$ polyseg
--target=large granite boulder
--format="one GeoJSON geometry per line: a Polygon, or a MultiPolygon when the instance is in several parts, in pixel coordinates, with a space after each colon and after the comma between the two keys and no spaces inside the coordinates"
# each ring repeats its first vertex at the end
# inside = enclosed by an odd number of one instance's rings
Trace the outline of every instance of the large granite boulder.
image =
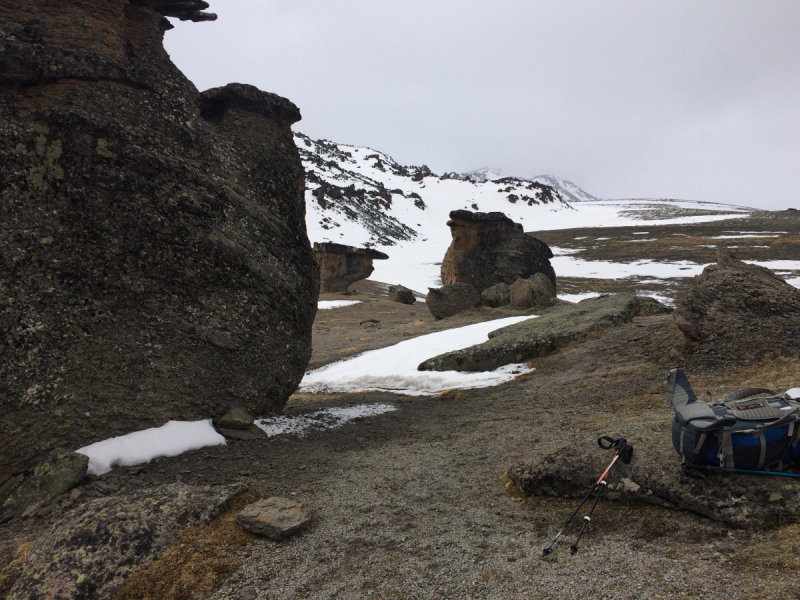
{"type": "Polygon", "coordinates": [[[509,302],[511,307],[519,309],[540,308],[545,308],[554,305],[557,299],[555,287],[549,278],[544,273],[537,273],[526,279],[519,279],[510,286],[509,293],[509,302]]]}
{"type": "Polygon", "coordinates": [[[234,84],[202,93],[172,64],[162,45],[163,32],[172,27],[163,15],[202,21],[214,17],[201,12],[205,1],[88,0],[69,2],[10,0],[0,7],[0,483],[40,462],[55,447],[73,449],[113,436],[179,419],[201,419],[223,414],[230,405],[242,405],[255,416],[280,410],[301,379],[311,351],[311,331],[319,289],[319,272],[305,229],[304,171],[289,128],[301,115],[292,102],[249,86],[234,84]]]}
{"type": "Polygon", "coordinates": [[[461,283],[452,283],[439,288],[429,288],[429,292],[426,297],[426,305],[435,319],[439,320],[478,306],[482,300],[480,294],[472,285],[461,283]]]}
{"type": "Polygon", "coordinates": [[[730,360],[746,355],[752,356],[768,352],[775,352],[796,355],[800,349],[800,291],[766,268],[736,260],[727,250],[720,250],[717,263],[707,266],[701,275],[696,277],[690,289],[677,301],[674,316],[677,326],[691,340],[708,344],[708,351],[730,360]]]}
{"type": "Polygon", "coordinates": [[[362,248],[327,242],[329,243],[314,243],[314,251],[320,270],[320,293],[345,292],[352,283],[369,277],[374,270],[373,259],[384,260],[390,258],[385,253],[369,248],[362,248]]]}
{"type": "Polygon", "coordinates": [[[547,244],[523,232],[522,225],[514,222],[501,212],[486,213],[457,210],[450,212],[448,224],[453,238],[442,262],[441,277],[443,284],[460,283],[470,284],[480,292],[498,283],[512,284],[519,278],[525,279],[540,272],[547,276],[556,288],[556,276],[549,260],[553,255],[547,244]]]}
{"type": "Polygon", "coordinates": [[[584,339],[589,335],[630,321],[638,312],[638,301],[635,295],[619,294],[584,300],[577,304],[553,307],[541,316],[495,330],[488,334],[489,340],[481,344],[439,355],[422,362],[417,368],[421,371],[490,371],[507,364],[520,363],[555,350],[567,343],[584,339]]]}
{"type": "Polygon", "coordinates": [[[481,292],[481,300],[483,304],[492,308],[508,305],[510,302],[511,290],[508,284],[501,282],[486,289],[481,292]]]}
{"type": "Polygon", "coordinates": [[[67,600],[111,600],[129,575],[161,556],[175,537],[186,527],[206,524],[225,510],[235,498],[248,490],[243,484],[226,486],[198,487],[177,483],[89,501],[66,515],[34,543],[20,576],[8,595],[9,600],[56,598],[67,600]]]}

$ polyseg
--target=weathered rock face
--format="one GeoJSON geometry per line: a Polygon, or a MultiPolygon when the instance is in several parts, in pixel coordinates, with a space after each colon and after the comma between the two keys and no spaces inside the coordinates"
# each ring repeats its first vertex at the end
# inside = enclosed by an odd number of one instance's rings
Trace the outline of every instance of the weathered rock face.
{"type": "Polygon", "coordinates": [[[314,243],[314,251],[320,270],[320,293],[345,292],[352,283],[369,277],[374,269],[372,264],[374,259],[383,260],[390,258],[386,254],[369,248],[360,248],[334,243],[314,243]]]}
{"type": "Polygon", "coordinates": [[[202,94],[177,70],[162,47],[163,32],[171,27],[163,14],[204,21],[204,2],[6,0],[0,6],[0,481],[35,464],[53,447],[75,448],[108,437],[178,419],[196,419],[222,414],[231,405],[241,405],[255,415],[280,410],[299,382],[310,355],[311,328],[316,308],[319,272],[305,231],[304,172],[289,128],[301,115],[290,101],[237,83],[202,94]]]}
{"type": "Polygon", "coordinates": [[[480,293],[471,285],[462,283],[452,283],[439,288],[430,288],[426,298],[426,305],[429,309],[431,313],[437,320],[445,318],[466,310],[473,308],[479,305],[481,301],[480,293]]]}
{"type": "Polygon", "coordinates": [[[49,532],[36,541],[24,566],[22,574],[10,591],[9,600],[23,600],[54,597],[73,600],[111,599],[132,572],[160,556],[179,532],[188,526],[204,524],[216,517],[236,497],[248,489],[243,485],[196,487],[178,483],[128,493],[124,495],[93,500],[74,510],[53,526],[49,532]]]}
{"type": "Polygon", "coordinates": [[[568,342],[584,339],[591,333],[610,328],[631,320],[638,312],[638,300],[634,295],[619,294],[584,300],[577,304],[554,307],[547,313],[535,319],[531,319],[490,332],[488,341],[471,347],[439,355],[423,362],[417,368],[421,371],[490,371],[507,364],[519,363],[554,350],[568,342]]]}
{"type": "Polygon", "coordinates": [[[549,261],[554,255],[544,242],[523,233],[522,227],[500,212],[485,213],[457,210],[451,212],[448,223],[453,239],[444,257],[441,268],[441,279],[444,284],[465,283],[472,285],[480,292],[498,283],[511,284],[518,279],[525,279],[540,272],[547,276],[555,289],[556,283],[555,273],[549,261]]]}
{"type": "Polygon", "coordinates": [[[388,288],[388,293],[389,299],[401,303],[411,305],[415,304],[416,300],[412,290],[400,285],[390,285],[388,288]]]}
{"type": "Polygon", "coordinates": [[[518,309],[543,308],[554,305],[556,301],[556,291],[554,286],[548,277],[542,273],[538,273],[526,279],[519,279],[510,286],[509,295],[509,302],[512,307],[518,309]]]}
{"type": "Polygon", "coordinates": [[[720,251],[718,263],[705,268],[702,274],[696,277],[691,289],[677,301],[675,315],[677,326],[693,341],[713,342],[713,352],[730,358],[745,354],[754,355],[766,351],[796,354],[800,349],[800,290],[788,284],[768,269],[736,260],[726,251],[720,251]]]}

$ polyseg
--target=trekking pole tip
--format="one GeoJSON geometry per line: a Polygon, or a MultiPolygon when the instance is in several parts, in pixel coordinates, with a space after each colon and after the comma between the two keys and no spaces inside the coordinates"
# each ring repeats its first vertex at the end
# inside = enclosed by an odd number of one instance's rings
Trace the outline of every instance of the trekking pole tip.
{"type": "Polygon", "coordinates": [[[570,547],[570,553],[571,555],[575,555],[578,551],[578,547],[574,545],[570,547]]]}
{"type": "Polygon", "coordinates": [[[544,548],[542,551],[542,556],[545,557],[549,555],[551,551],[551,549],[549,548],[544,548]]]}

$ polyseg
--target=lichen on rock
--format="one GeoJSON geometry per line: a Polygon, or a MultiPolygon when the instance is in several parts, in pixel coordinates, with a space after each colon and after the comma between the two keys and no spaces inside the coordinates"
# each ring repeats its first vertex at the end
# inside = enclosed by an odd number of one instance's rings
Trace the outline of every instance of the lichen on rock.
{"type": "Polygon", "coordinates": [[[210,20],[202,1],[85,0],[81,2],[13,1],[0,4],[0,362],[0,486],[16,473],[31,469],[54,447],[75,448],[116,435],[162,424],[170,419],[191,420],[215,416],[237,403],[256,416],[280,410],[302,377],[311,352],[311,331],[319,289],[319,272],[305,231],[304,172],[289,126],[301,116],[292,102],[249,86],[234,84],[201,93],[171,62],[161,42],[170,26],[164,15],[195,21],[210,20]]]}

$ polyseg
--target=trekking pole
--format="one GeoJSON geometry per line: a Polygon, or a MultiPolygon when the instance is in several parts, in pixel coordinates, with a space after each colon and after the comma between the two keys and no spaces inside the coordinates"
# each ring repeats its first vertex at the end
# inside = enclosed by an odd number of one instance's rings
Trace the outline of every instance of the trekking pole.
{"type": "Polygon", "coordinates": [[[583,525],[575,542],[571,547],[571,554],[576,554],[578,544],[583,534],[602,493],[607,486],[606,477],[617,460],[621,457],[625,465],[629,463],[632,457],[633,451],[633,447],[623,438],[614,439],[608,436],[604,436],[598,439],[598,444],[602,449],[608,449],[615,448],[615,456],[572,514],[568,518],[564,525],[552,541],[549,546],[543,549],[543,556],[548,556],[556,542],[570,524],[585,502],[596,492],[596,496],[589,512],[584,518],[583,525]]]}

